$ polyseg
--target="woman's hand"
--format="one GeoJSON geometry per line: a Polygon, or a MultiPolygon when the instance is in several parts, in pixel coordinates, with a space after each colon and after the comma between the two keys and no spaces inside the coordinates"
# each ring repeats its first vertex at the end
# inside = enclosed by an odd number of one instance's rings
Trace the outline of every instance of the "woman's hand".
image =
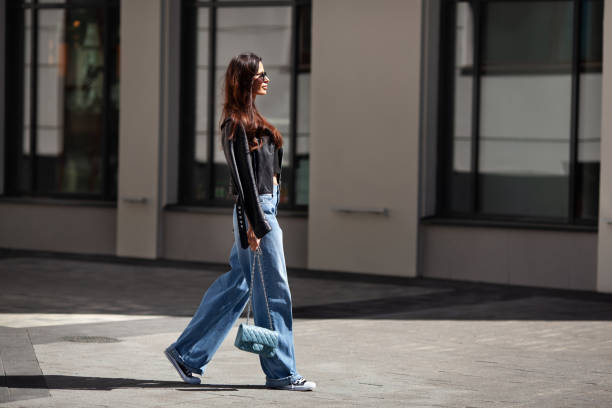
{"type": "Polygon", "coordinates": [[[256,251],[260,244],[261,239],[257,238],[251,226],[250,225],[247,231],[247,234],[249,246],[250,247],[252,251],[256,251]]]}

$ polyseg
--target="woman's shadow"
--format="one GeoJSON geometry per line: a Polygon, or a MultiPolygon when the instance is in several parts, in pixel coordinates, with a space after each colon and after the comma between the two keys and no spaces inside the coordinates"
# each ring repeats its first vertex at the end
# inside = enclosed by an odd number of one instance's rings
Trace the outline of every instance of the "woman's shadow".
{"type": "Polygon", "coordinates": [[[109,391],[114,389],[129,388],[176,388],[180,391],[238,391],[241,389],[266,389],[265,385],[211,384],[189,384],[179,381],[141,380],[142,379],[120,378],[90,377],[60,375],[8,375],[4,377],[5,384],[2,385],[9,388],[32,388],[78,390],[105,390],[109,391]],[[189,387],[187,388],[177,388],[179,387],[189,387]]]}

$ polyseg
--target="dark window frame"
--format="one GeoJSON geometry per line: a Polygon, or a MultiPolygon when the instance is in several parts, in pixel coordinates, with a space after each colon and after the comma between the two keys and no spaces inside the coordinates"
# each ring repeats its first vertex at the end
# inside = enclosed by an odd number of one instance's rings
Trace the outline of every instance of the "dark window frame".
{"type": "MultiPolygon", "coordinates": [[[[571,65],[571,109],[569,166],[568,213],[566,217],[560,218],[556,217],[482,214],[478,205],[479,187],[480,109],[480,88],[482,41],[485,22],[483,10],[487,3],[508,2],[509,0],[442,0],[440,12],[441,31],[439,49],[440,60],[438,99],[438,128],[436,194],[435,214],[422,219],[434,223],[447,221],[453,224],[502,226],[510,227],[514,226],[541,229],[561,229],[597,231],[598,220],[579,219],[576,215],[576,206],[579,198],[576,193],[578,152],[579,86],[579,74],[583,72],[599,71],[598,67],[586,62],[581,67],[581,57],[582,7],[586,0],[544,0],[548,1],[573,2],[572,50],[571,65]],[[462,2],[471,3],[473,12],[473,40],[472,67],[463,71],[472,74],[472,83],[471,130],[470,209],[469,213],[453,212],[450,208],[450,188],[453,158],[454,84],[456,5],[462,2]]],[[[518,3],[543,0],[511,0],[518,3]]]]}
{"type": "MultiPolygon", "coordinates": [[[[117,190],[112,188],[111,177],[117,177],[118,163],[112,169],[110,162],[111,149],[116,149],[119,140],[112,140],[113,134],[112,126],[117,126],[118,118],[113,115],[110,109],[111,87],[115,75],[113,69],[116,65],[116,58],[111,48],[115,42],[115,35],[118,31],[120,15],[119,0],[71,0],[67,3],[38,3],[38,0],[7,0],[7,36],[6,49],[7,61],[18,61],[18,63],[7,64],[5,72],[6,80],[6,100],[10,99],[14,102],[5,106],[5,189],[1,197],[16,197],[49,198],[83,200],[96,200],[106,202],[117,202],[117,190]],[[40,9],[104,8],[104,28],[103,117],[102,122],[104,127],[101,152],[102,164],[101,193],[39,192],[37,182],[37,103],[38,91],[36,70],[38,61],[38,15],[40,9]],[[26,114],[30,115],[30,159],[29,190],[24,192],[20,189],[21,172],[20,159],[23,142],[23,119],[26,114]],[[25,10],[31,10],[32,32],[30,40],[31,63],[30,86],[30,112],[24,112],[25,35],[25,10]]],[[[118,130],[113,133],[118,139],[118,130]]]]}
{"type": "MultiPolygon", "coordinates": [[[[181,46],[180,113],[181,117],[179,151],[180,162],[179,169],[179,205],[210,207],[228,207],[234,204],[228,199],[214,198],[215,190],[214,146],[215,140],[214,136],[216,127],[215,112],[216,103],[215,94],[215,69],[209,69],[207,81],[208,102],[207,111],[208,118],[207,125],[208,136],[207,145],[207,163],[209,167],[207,178],[207,198],[198,200],[192,198],[193,170],[195,159],[195,145],[196,81],[197,40],[195,29],[197,22],[197,13],[193,9],[204,8],[209,9],[208,63],[209,67],[216,67],[217,29],[217,12],[218,8],[241,7],[291,7],[292,21],[290,91],[289,134],[283,136],[291,139],[290,151],[285,150],[284,155],[289,154],[291,166],[283,169],[282,181],[289,179],[289,203],[279,203],[279,208],[300,211],[308,211],[308,205],[296,204],[296,167],[299,159],[310,157],[310,152],[303,154],[297,154],[297,101],[298,73],[310,72],[310,64],[304,64],[302,60],[305,51],[310,55],[310,49],[303,51],[299,44],[304,33],[300,31],[299,13],[311,13],[311,0],[260,0],[232,1],[214,0],[208,1],[182,0],[181,15],[181,46]]],[[[305,45],[310,46],[310,34],[305,45]]],[[[309,16],[305,22],[312,21],[309,16]]]]}

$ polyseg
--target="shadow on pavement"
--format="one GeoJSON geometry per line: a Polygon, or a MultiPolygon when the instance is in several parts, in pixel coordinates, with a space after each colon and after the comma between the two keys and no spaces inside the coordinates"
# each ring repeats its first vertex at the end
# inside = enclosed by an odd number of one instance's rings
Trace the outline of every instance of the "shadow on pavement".
{"type": "MultiPolygon", "coordinates": [[[[612,295],[586,291],[555,289],[426,278],[407,278],[320,271],[310,271],[290,268],[288,272],[293,302],[294,318],[332,319],[336,318],[447,319],[604,320],[612,320],[612,295]]],[[[207,264],[172,261],[127,261],[123,262],[85,257],[25,254],[0,251],[0,274],[3,278],[0,313],[58,313],[152,315],[191,317],[200,303],[204,293],[214,280],[230,267],[220,264],[207,264]]]]}
{"type": "Polygon", "coordinates": [[[6,384],[11,388],[40,388],[72,390],[98,390],[109,391],[114,389],[129,388],[175,388],[180,391],[238,391],[241,389],[268,389],[263,385],[233,384],[189,384],[178,381],[145,380],[124,378],[86,377],[62,375],[43,375],[31,376],[23,375],[21,376],[9,375],[5,377],[6,384]]]}

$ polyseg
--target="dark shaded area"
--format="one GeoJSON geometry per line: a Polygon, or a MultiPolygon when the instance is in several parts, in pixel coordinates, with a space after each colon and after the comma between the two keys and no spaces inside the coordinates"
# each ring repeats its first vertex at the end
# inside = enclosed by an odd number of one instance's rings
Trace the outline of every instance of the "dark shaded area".
{"type": "Polygon", "coordinates": [[[479,283],[466,287],[455,287],[453,291],[405,297],[394,297],[364,301],[331,304],[316,306],[309,306],[294,308],[293,315],[298,318],[359,318],[412,319],[502,320],[595,320],[612,320],[612,296],[586,296],[564,291],[552,291],[523,288],[503,287],[479,283]],[[501,307],[495,302],[526,300],[526,305],[506,308],[501,307]],[[475,306],[463,309],[453,308],[460,306],[475,306]],[[567,302],[555,302],[559,299],[567,302]]]}
{"type": "Polygon", "coordinates": [[[241,389],[266,389],[265,385],[233,384],[189,384],[179,381],[139,380],[140,379],[122,378],[85,377],[62,375],[30,376],[25,375],[23,376],[5,376],[5,380],[11,388],[41,388],[71,390],[93,390],[110,391],[114,389],[127,388],[178,388],[182,391],[237,391],[241,389]],[[186,389],[180,389],[185,387],[189,387],[186,389]]]}
{"type": "MultiPolygon", "coordinates": [[[[426,278],[408,278],[297,269],[290,269],[289,274],[295,318],[348,318],[459,319],[590,320],[612,320],[612,295],[592,292],[540,288],[426,278]]],[[[192,316],[200,302],[205,291],[218,276],[229,269],[227,265],[162,260],[158,261],[83,255],[66,255],[38,252],[0,250],[0,272],[3,284],[0,290],[0,313],[96,313],[144,315],[192,316]]]]}

